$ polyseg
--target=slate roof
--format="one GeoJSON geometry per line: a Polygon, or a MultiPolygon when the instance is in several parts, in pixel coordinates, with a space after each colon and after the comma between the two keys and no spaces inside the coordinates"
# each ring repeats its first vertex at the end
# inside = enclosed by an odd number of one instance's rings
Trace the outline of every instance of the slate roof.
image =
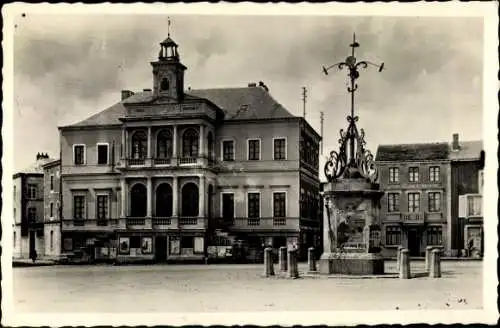
{"type": "Polygon", "coordinates": [[[376,161],[408,161],[431,160],[447,160],[449,157],[450,148],[448,143],[421,143],[417,144],[407,144],[385,145],[381,145],[377,148],[376,161]]]}
{"type": "MultiPolygon", "coordinates": [[[[483,151],[483,143],[480,139],[475,141],[462,141],[459,143],[460,149],[458,150],[450,150],[450,159],[459,161],[462,160],[481,160],[481,151],[483,151]]],[[[450,149],[452,149],[451,144],[450,145],[450,149]]]]}
{"type": "Polygon", "coordinates": [[[40,159],[33,163],[29,166],[22,170],[16,173],[15,176],[19,174],[42,174],[44,173],[43,168],[43,166],[51,162],[55,161],[55,159],[51,158],[48,158],[44,159],[40,159]]]}
{"type": "MultiPolygon", "coordinates": [[[[186,98],[193,100],[202,98],[208,100],[220,108],[225,112],[225,120],[287,118],[294,116],[273,98],[267,91],[260,87],[246,87],[242,88],[231,88],[209,89],[190,90],[186,92],[186,98]]],[[[149,102],[153,100],[153,96],[151,91],[145,91],[136,93],[123,101],[121,101],[102,111],[74,124],[68,125],[70,127],[96,126],[121,124],[119,118],[124,117],[126,113],[126,109],[123,103],[136,103],[149,102]]]]}

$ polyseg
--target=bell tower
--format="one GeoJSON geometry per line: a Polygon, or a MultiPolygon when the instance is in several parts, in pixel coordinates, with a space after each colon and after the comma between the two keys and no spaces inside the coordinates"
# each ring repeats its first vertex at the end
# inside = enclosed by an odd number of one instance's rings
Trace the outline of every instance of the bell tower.
{"type": "MultiPolygon", "coordinates": [[[[168,36],[164,41],[160,43],[160,50],[157,61],[151,63],[153,70],[153,90],[155,98],[165,98],[173,102],[182,101],[184,93],[184,72],[187,68],[181,63],[178,50],[178,45],[170,37],[170,30],[168,36]]],[[[170,27],[170,20],[169,22],[169,29],[170,27]]]]}

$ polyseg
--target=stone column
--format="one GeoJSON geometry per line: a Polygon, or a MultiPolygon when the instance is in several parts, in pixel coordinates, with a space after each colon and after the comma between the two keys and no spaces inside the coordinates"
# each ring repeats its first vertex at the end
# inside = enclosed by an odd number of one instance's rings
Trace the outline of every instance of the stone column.
{"type": "Polygon", "coordinates": [[[147,159],[151,159],[152,157],[152,151],[151,147],[152,143],[152,130],[151,126],[148,127],[147,142],[147,159]]]}
{"type": "Polygon", "coordinates": [[[152,179],[151,177],[147,177],[147,212],[146,216],[148,217],[152,217],[152,196],[153,194],[152,179]]]}
{"type": "Polygon", "coordinates": [[[411,278],[410,265],[409,251],[408,249],[404,249],[402,250],[401,251],[401,264],[399,270],[399,278],[402,279],[409,279],[411,278]]]}
{"type": "Polygon", "coordinates": [[[287,247],[285,246],[281,246],[279,249],[279,259],[280,271],[282,271],[286,272],[287,270],[287,247]]]}
{"type": "Polygon", "coordinates": [[[178,185],[178,178],[177,176],[173,176],[172,185],[172,216],[174,217],[178,217],[178,192],[179,194],[178,185]]]}
{"type": "Polygon", "coordinates": [[[298,269],[297,254],[297,250],[295,249],[291,249],[289,250],[288,251],[288,277],[291,278],[298,278],[298,269]]]}
{"type": "Polygon", "coordinates": [[[172,156],[175,160],[178,156],[177,141],[177,125],[174,125],[173,128],[173,149],[172,156]]]}
{"type": "Polygon", "coordinates": [[[204,125],[200,125],[199,132],[199,157],[203,157],[205,152],[204,149],[204,140],[205,142],[204,135],[204,125]]]}
{"type": "Polygon", "coordinates": [[[426,247],[425,258],[425,270],[428,271],[430,270],[431,257],[431,253],[433,249],[433,247],[432,246],[428,246],[426,247]]]}
{"type": "Polygon", "coordinates": [[[402,246],[398,246],[397,251],[397,264],[396,262],[398,272],[399,272],[401,265],[401,252],[403,249],[403,247],[402,246]]]}
{"type": "Polygon", "coordinates": [[[429,275],[430,278],[440,278],[441,276],[441,264],[440,266],[441,258],[441,250],[437,249],[433,249],[431,252],[430,268],[429,275]]]}
{"type": "Polygon", "coordinates": [[[309,247],[308,250],[308,263],[309,271],[311,272],[315,272],[316,270],[316,261],[314,255],[314,247],[309,247]]]}
{"type": "Polygon", "coordinates": [[[120,158],[122,159],[126,158],[126,132],[125,128],[122,128],[121,144],[121,148],[120,158]]]}
{"type": "Polygon", "coordinates": [[[120,217],[125,218],[127,215],[126,208],[126,196],[128,192],[126,189],[126,182],[125,178],[121,178],[120,181],[121,195],[121,212],[120,217]]]}
{"type": "Polygon", "coordinates": [[[199,180],[199,211],[198,216],[201,217],[205,217],[205,196],[206,198],[205,191],[205,180],[204,176],[200,175],[199,180]]]}
{"type": "Polygon", "coordinates": [[[124,152],[124,156],[125,158],[129,158],[130,156],[129,136],[129,132],[126,128],[125,130],[125,141],[124,152]]]}
{"type": "Polygon", "coordinates": [[[274,267],[272,259],[272,249],[270,248],[265,248],[264,251],[264,276],[266,277],[273,276],[274,274],[274,267]]]}

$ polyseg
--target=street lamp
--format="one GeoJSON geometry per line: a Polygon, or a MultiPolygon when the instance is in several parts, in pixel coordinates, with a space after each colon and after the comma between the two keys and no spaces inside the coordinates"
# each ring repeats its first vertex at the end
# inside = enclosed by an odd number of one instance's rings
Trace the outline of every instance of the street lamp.
{"type": "Polygon", "coordinates": [[[350,46],[352,49],[351,54],[342,62],[337,63],[328,67],[323,66],[322,71],[326,76],[332,68],[337,67],[340,71],[344,68],[348,69],[348,77],[351,85],[347,87],[347,91],[351,94],[351,112],[347,119],[349,125],[346,131],[340,129],[340,140],[339,138],[340,149],[339,153],[332,151],[329,159],[325,165],[325,174],[329,181],[335,180],[341,176],[353,178],[360,176],[367,178],[373,182],[379,176],[373,161],[373,156],[369,151],[364,149],[365,142],[363,128],[358,132],[355,121],[358,121],[358,116],[354,116],[354,97],[358,86],[355,81],[360,77],[359,69],[371,66],[378,68],[378,72],[382,72],[384,68],[384,63],[378,64],[364,60],[358,61],[355,55],[355,49],[361,45],[356,41],[356,35],[353,33],[353,40],[350,46]]]}

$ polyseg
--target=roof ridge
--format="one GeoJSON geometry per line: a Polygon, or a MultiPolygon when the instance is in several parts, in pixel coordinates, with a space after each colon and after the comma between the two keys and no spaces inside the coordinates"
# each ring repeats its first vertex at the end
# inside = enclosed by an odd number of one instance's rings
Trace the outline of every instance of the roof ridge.
{"type": "Polygon", "coordinates": [[[430,142],[412,143],[408,143],[390,144],[379,144],[378,147],[385,146],[404,146],[423,145],[442,145],[446,144],[447,146],[448,142],[430,142]]]}

